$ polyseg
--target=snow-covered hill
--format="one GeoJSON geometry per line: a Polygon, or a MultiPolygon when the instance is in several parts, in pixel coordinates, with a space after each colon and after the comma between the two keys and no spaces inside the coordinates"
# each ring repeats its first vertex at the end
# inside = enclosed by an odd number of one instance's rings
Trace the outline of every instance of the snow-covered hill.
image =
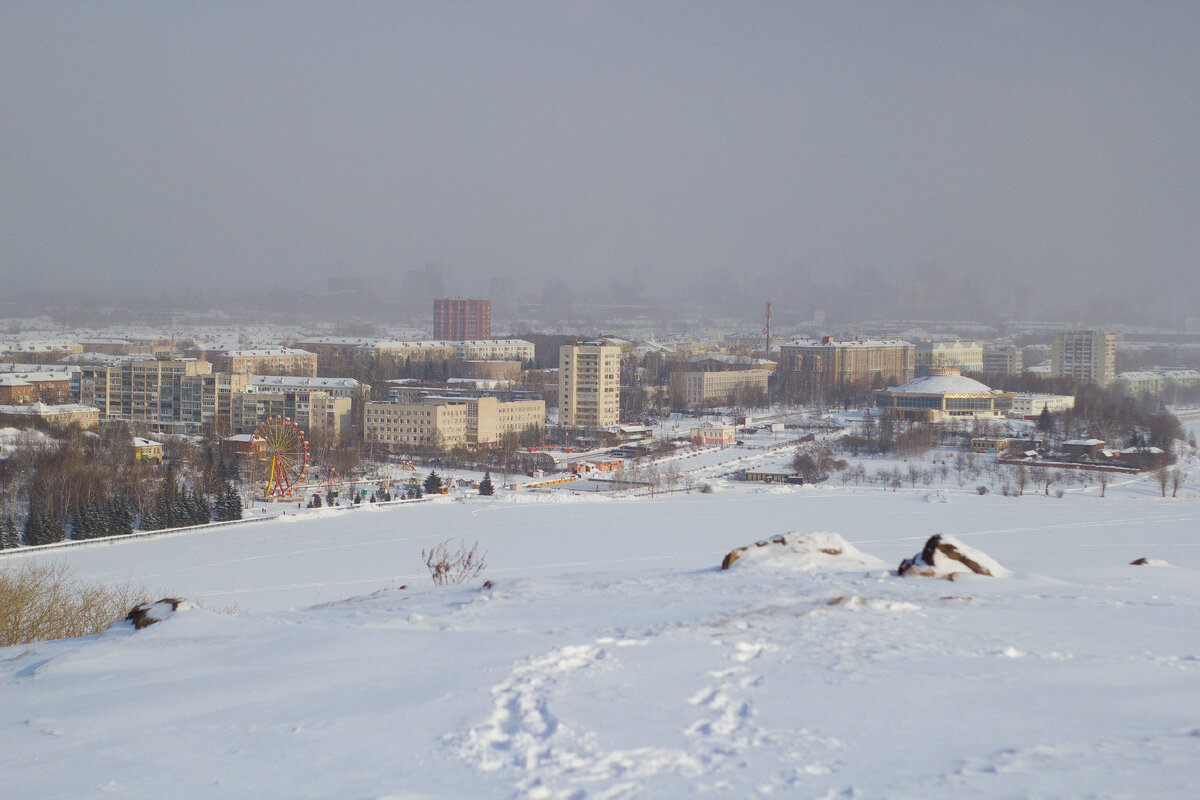
{"type": "Polygon", "coordinates": [[[722,797],[1197,797],[1200,790],[1200,506],[1195,498],[1170,500],[1136,490],[1009,498],[963,491],[883,491],[826,486],[763,490],[723,486],[718,492],[633,500],[582,497],[435,503],[294,517],[253,525],[37,555],[70,563],[83,578],[138,581],[217,609],[236,602],[238,614],[190,609],[146,629],[0,650],[0,760],[6,797],[654,798],[722,797]],[[905,579],[891,571],[936,532],[953,534],[1013,572],[1005,578],[905,579]],[[793,530],[838,532],[864,557],[750,558],[722,572],[720,560],[729,549],[793,530]],[[472,586],[432,587],[419,552],[446,538],[480,542],[489,568],[472,586]],[[1159,559],[1170,566],[1129,566],[1138,556],[1159,559]]]}

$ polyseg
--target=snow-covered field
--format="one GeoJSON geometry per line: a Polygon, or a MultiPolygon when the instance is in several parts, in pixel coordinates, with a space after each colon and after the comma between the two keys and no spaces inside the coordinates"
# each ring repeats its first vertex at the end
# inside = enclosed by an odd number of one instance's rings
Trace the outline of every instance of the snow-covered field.
{"type": "Polygon", "coordinates": [[[1152,477],[1116,481],[1101,500],[1096,489],[1012,498],[949,486],[893,490],[835,485],[768,488],[718,482],[716,492],[630,498],[559,493],[318,512],[256,524],[8,558],[64,561],[87,579],[140,581],[157,592],[239,612],[189,609],[145,630],[115,629],[97,637],[0,649],[0,769],[5,797],[678,798],[698,796],[820,798],[1100,797],[1189,798],[1200,796],[1200,495],[1194,474],[1176,499],[1162,498],[1152,477]],[[957,580],[898,578],[892,570],[935,532],[951,534],[990,555],[1013,574],[957,580]],[[717,567],[728,550],[792,530],[838,533],[864,555],[745,559],[724,572],[717,567]],[[420,552],[447,538],[479,543],[489,556],[483,577],[464,587],[434,587],[420,552]],[[1167,565],[1130,566],[1141,556],[1167,565]]]}

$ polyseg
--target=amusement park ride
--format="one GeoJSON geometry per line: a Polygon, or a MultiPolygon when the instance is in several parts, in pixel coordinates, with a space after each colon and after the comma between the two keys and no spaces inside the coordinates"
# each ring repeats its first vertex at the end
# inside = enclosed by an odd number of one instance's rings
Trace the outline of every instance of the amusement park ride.
{"type": "Polygon", "coordinates": [[[281,417],[271,417],[260,424],[255,432],[255,436],[262,440],[263,444],[259,453],[260,473],[265,477],[264,498],[268,500],[292,499],[295,494],[302,494],[304,490],[300,485],[306,479],[309,463],[308,445],[303,432],[289,419],[281,417]]]}
{"type": "MultiPolygon", "coordinates": [[[[382,479],[346,480],[331,466],[316,473],[310,473],[310,454],[304,431],[286,417],[270,417],[257,427],[254,434],[261,442],[256,458],[258,465],[255,473],[261,477],[262,498],[266,501],[296,500],[304,497],[308,492],[324,490],[325,496],[338,496],[341,489],[369,488],[376,485],[390,495],[392,480],[390,470],[382,479]]],[[[401,464],[406,471],[417,472],[413,461],[401,464]]],[[[419,479],[413,476],[408,483],[418,483],[419,479]]]]}

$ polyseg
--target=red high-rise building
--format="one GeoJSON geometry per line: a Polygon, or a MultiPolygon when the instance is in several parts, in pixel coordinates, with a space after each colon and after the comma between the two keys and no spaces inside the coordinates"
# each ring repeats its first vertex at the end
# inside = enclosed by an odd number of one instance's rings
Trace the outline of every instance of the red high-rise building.
{"type": "Polygon", "coordinates": [[[491,316],[489,300],[460,299],[434,299],[434,315],[433,336],[434,340],[459,341],[491,339],[491,316]]]}

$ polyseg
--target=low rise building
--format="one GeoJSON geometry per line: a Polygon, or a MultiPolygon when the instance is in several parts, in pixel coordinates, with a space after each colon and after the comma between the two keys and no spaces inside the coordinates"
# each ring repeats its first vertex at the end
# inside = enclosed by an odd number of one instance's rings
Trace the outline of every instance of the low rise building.
{"type": "Polygon", "coordinates": [[[240,457],[257,458],[265,449],[265,440],[251,433],[229,435],[222,439],[220,447],[221,456],[227,460],[233,460],[240,457]]]}
{"type": "Polygon", "coordinates": [[[74,425],[84,429],[91,429],[98,426],[100,417],[99,410],[92,406],[80,404],[67,404],[51,405],[39,402],[21,405],[0,405],[0,415],[9,415],[16,417],[37,418],[48,424],[58,427],[68,427],[74,425]]]}
{"type": "Polygon", "coordinates": [[[1074,409],[1075,399],[1074,395],[1062,395],[1031,393],[1017,393],[1013,396],[1010,414],[1015,417],[1022,417],[1028,419],[1034,419],[1038,417],[1045,411],[1051,414],[1060,414],[1074,409]]]}
{"type": "Polygon", "coordinates": [[[139,464],[161,464],[163,457],[163,443],[140,437],[133,437],[131,444],[132,460],[139,464]]]}
{"type": "Polygon", "coordinates": [[[34,372],[11,372],[0,374],[0,404],[27,404],[40,401],[49,405],[59,405],[71,402],[71,392],[70,373],[63,371],[38,371],[34,372]]]}
{"type": "Polygon", "coordinates": [[[701,445],[730,445],[736,442],[736,428],[731,425],[722,425],[705,424],[691,428],[689,434],[690,443],[701,445]]]}

